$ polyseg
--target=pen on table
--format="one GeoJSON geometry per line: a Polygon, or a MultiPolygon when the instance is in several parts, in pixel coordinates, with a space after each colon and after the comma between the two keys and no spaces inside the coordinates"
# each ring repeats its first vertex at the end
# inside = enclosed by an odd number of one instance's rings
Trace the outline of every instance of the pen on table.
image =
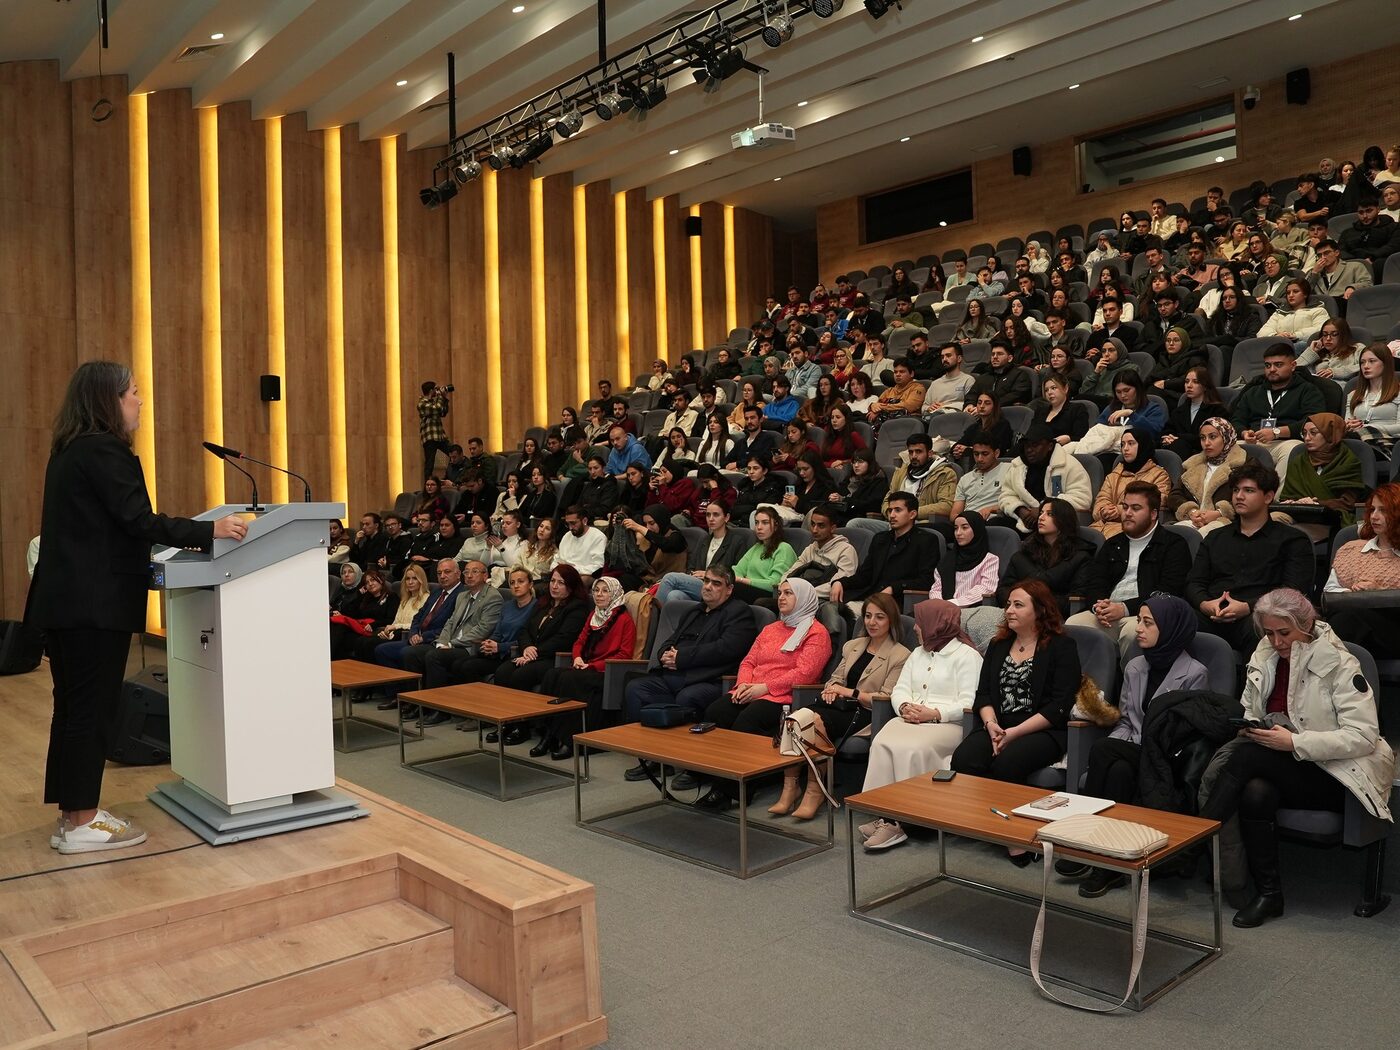
{"type": "Polygon", "coordinates": [[[990,811],[994,814],[1008,821],[1011,819],[1010,815],[995,807],[990,807],[990,811]]]}

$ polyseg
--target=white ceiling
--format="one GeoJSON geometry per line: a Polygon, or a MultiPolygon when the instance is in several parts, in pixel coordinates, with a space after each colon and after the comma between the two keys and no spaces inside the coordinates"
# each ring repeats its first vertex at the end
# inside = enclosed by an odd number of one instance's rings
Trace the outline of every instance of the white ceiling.
{"type": "MultiPolygon", "coordinates": [[[[684,205],[713,199],[752,208],[791,226],[810,226],[820,203],[958,167],[967,162],[1229,92],[1241,86],[1400,41],[1394,0],[1041,0],[909,0],[876,22],[856,0],[831,19],[800,17],[793,40],[773,51],[753,40],[747,57],[771,71],[765,82],[765,118],[796,127],[798,142],[761,151],[730,151],[729,134],[757,121],[757,77],[742,72],[707,96],[684,71],[671,80],[669,99],[645,118],[594,122],[540,161],[539,173],[575,172],[577,182],[611,179],[614,191],[644,186],[650,196],[678,193],[684,205]]],[[[67,79],[105,73],[127,73],[133,93],[188,86],[196,106],[250,99],[255,118],[306,110],[312,128],[357,123],[364,138],[404,133],[411,148],[444,143],[447,137],[445,54],[456,52],[459,130],[475,127],[594,65],[597,55],[596,3],[580,0],[518,0],[109,0],[110,48],[100,53],[95,0],[0,0],[0,60],[54,58],[67,79]],[[214,32],[225,36],[205,58],[175,62],[185,47],[211,44],[214,32]]],[[[710,6],[705,0],[610,0],[607,25],[611,54],[633,45],[710,6]]]]}

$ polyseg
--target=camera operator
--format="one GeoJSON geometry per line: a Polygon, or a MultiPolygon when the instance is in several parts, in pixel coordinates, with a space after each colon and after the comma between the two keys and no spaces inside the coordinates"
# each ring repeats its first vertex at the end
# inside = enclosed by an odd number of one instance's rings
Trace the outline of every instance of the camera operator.
{"type": "Polygon", "coordinates": [[[422,395],[416,404],[420,420],[420,440],[422,444],[424,457],[423,478],[429,477],[433,472],[437,453],[440,449],[446,456],[450,443],[442,421],[451,409],[448,396],[454,389],[452,384],[440,388],[433,380],[421,383],[422,395]]]}

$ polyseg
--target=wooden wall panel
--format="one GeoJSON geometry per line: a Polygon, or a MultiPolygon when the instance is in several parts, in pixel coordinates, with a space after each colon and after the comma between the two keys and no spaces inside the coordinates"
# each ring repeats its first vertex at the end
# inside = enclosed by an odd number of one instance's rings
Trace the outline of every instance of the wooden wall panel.
{"type": "Polygon", "coordinates": [[[74,313],[73,150],[69,85],[59,81],[56,62],[0,62],[0,328],[0,372],[10,392],[0,424],[0,579],[5,617],[21,614],[28,585],[25,557],[28,541],[38,530],[52,418],[78,359],[74,313]]]}
{"type": "Polygon", "coordinates": [[[331,494],[330,458],[327,437],[326,349],[327,343],[325,260],[326,255],[323,183],[323,134],[306,130],[305,114],[297,113],[282,118],[285,328],[286,332],[286,371],[283,395],[286,404],[289,466],[308,477],[315,499],[328,500],[331,494]]]}
{"type": "Polygon", "coordinates": [[[735,254],[736,320],[739,327],[748,327],[761,315],[765,297],[771,293],[773,242],[772,222],[769,217],[743,208],[735,208],[733,215],[735,254]]]}
{"type": "Polygon", "coordinates": [[[617,330],[614,289],[615,281],[614,255],[615,229],[613,194],[608,183],[592,183],[585,186],[585,206],[589,273],[593,276],[589,286],[597,291],[590,301],[589,318],[589,345],[590,369],[595,387],[589,391],[590,398],[596,396],[596,381],[605,378],[612,380],[615,392],[625,391],[633,376],[617,375],[617,330]]]}
{"type": "MultiPolygon", "coordinates": [[[[533,419],[532,325],[542,312],[531,301],[530,171],[507,168],[497,175],[497,211],[501,364],[501,409],[503,446],[508,450],[516,449],[527,427],[545,422],[533,419]]],[[[484,417],[477,433],[484,437],[484,417]]]]}
{"type": "MultiPolygon", "coordinates": [[[[398,174],[398,202],[400,359],[404,470],[405,487],[416,488],[423,466],[416,408],[422,381],[447,382],[451,375],[449,288],[447,257],[450,222],[440,211],[430,211],[419,202],[418,191],[431,182],[433,166],[441,155],[437,150],[407,150],[402,136],[397,140],[398,174]]],[[[453,207],[467,203],[459,196],[453,207]]],[[[450,414],[447,421],[450,430],[454,420],[450,414]]],[[[461,407],[460,391],[456,404],[461,407]]]]}
{"type": "Polygon", "coordinates": [[[652,208],[643,188],[627,191],[625,198],[626,205],[629,320],[631,361],[631,374],[623,378],[629,381],[634,374],[649,371],[651,362],[657,357],[658,345],[656,334],[656,299],[652,208]]]}
{"type": "MultiPolygon", "coordinates": [[[[224,443],[260,459],[272,461],[268,437],[269,409],[260,399],[259,379],[267,364],[267,279],[265,134],[262,122],[253,122],[248,102],[221,105],[218,114],[220,253],[220,296],[224,443]]],[[[265,468],[251,467],[265,501],[271,495],[272,480],[265,468]]],[[[230,498],[241,496],[240,477],[228,480],[230,498]]]]}
{"type": "Polygon", "coordinates": [[[726,341],[729,329],[726,323],[724,247],[724,221],[723,206],[715,203],[701,204],[700,215],[702,221],[701,262],[703,317],[703,332],[706,348],[718,345],[726,341]]]}
{"type": "Polygon", "coordinates": [[[577,353],[578,339],[578,317],[576,301],[574,253],[575,247],[573,216],[574,185],[572,176],[566,173],[547,177],[543,180],[544,248],[546,301],[542,313],[546,325],[548,365],[546,383],[550,413],[544,425],[556,425],[560,420],[560,411],[565,405],[576,404],[578,381],[577,353]]]}
{"type": "Polygon", "coordinates": [[[692,346],[692,317],[689,240],[684,229],[686,214],[680,207],[678,194],[663,198],[664,247],[666,271],[666,298],[669,360],[673,361],[696,348],[692,346]]]}
{"type": "MultiPolygon", "coordinates": [[[[150,180],[153,388],[149,393],[155,414],[157,483],[161,508],[167,513],[187,515],[206,509],[204,452],[201,443],[206,437],[203,403],[202,319],[201,280],[202,276],[198,121],[188,90],[160,91],[148,96],[150,180]]],[[[227,493],[232,498],[247,495],[246,480],[230,470],[227,493]]]]}
{"type": "Polygon", "coordinates": [[[383,243],[380,148],[377,141],[359,141],[357,126],[351,125],[340,129],[341,157],[345,378],[349,514],[356,516],[369,509],[386,509],[396,493],[388,492],[386,414],[384,409],[385,375],[383,243]]]}
{"type": "MultiPolygon", "coordinates": [[[[449,307],[451,350],[451,380],[456,386],[452,411],[446,422],[447,433],[457,442],[465,445],[467,438],[474,435],[485,437],[487,429],[487,408],[490,398],[502,394],[488,390],[485,380],[486,363],[485,359],[484,180],[479,178],[463,187],[447,208],[427,212],[429,222],[445,222],[448,230],[449,307]]],[[[446,376],[424,375],[420,379],[447,380],[446,376]]],[[[416,423],[416,412],[410,419],[416,423]]]]}
{"type": "Polygon", "coordinates": [[[79,356],[131,362],[131,244],[128,139],[128,107],[122,103],[127,91],[125,76],[80,79],[71,83],[72,103],[74,264],[81,277],[74,285],[79,356]],[[108,120],[94,124],[90,108],[102,97],[118,102],[108,120]]]}

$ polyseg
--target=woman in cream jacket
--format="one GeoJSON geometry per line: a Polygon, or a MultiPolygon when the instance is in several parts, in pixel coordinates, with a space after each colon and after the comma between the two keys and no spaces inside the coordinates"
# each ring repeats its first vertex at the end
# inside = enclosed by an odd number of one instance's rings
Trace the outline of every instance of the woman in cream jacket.
{"type": "Polygon", "coordinates": [[[1234,518],[1229,486],[1229,477],[1234,468],[1244,463],[1248,456],[1243,447],[1238,445],[1236,431],[1230,422],[1222,417],[1211,417],[1201,423],[1198,433],[1202,451],[1186,460],[1178,483],[1168,498],[1166,508],[1176,521],[1191,525],[1203,535],[1229,524],[1234,518]]]}

